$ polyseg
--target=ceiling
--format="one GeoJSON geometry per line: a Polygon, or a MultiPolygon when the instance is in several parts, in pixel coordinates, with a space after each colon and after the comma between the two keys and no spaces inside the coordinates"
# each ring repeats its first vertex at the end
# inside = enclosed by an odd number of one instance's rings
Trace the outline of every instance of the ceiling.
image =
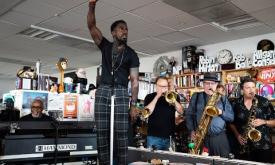
{"type": "MultiPolygon", "coordinates": [[[[248,37],[268,33],[275,32],[275,0],[99,0],[96,7],[96,14],[97,24],[104,36],[111,40],[110,29],[111,23],[118,19],[123,19],[128,23],[129,33],[128,44],[137,51],[140,57],[157,55],[162,53],[180,49],[184,46],[191,45],[199,46],[248,37]],[[218,23],[225,27],[217,27],[218,23]]],[[[86,24],[86,17],[88,8],[88,4],[87,0],[0,0],[0,80],[7,79],[14,79],[17,71],[25,65],[35,66],[35,62],[40,59],[42,66],[42,73],[52,74],[57,72],[55,64],[60,57],[66,57],[69,61],[69,69],[73,70],[80,67],[87,67],[99,65],[101,58],[100,52],[92,42],[86,24]],[[60,36],[47,40],[22,35],[22,32],[32,25],[46,29],[60,36]]]]}

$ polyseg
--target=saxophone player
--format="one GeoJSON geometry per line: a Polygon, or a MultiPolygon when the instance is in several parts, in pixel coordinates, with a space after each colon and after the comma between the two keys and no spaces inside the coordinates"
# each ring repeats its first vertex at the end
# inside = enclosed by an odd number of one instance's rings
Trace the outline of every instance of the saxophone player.
{"type": "Polygon", "coordinates": [[[182,114],[183,110],[179,97],[175,96],[175,100],[173,104],[167,102],[164,94],[167,93],[169,88],[168,79],[164,77],[158,77],[156,80],[156,92],[148,94],[145,98],[144,100],[144,104],[145,108],[149,109],[150,113],[150,115],[148,121],[147,143],[147,147],[149,148],[154,146],[156,149],[161,150],[168,150],[170,145],[170,139],[168,138],[174,134],[175,130],[175,114],[176,110],[177,112],[182,114]]]}
{"type": "MultiPolygon", "coordinates": [[[[219,82],[218,77],[216,73],[204,73],[203,84],[204,91],[202,92],[192,94],[191,100],[189,106],[186,111],[186,124],[187,128],[190,133],[190,137],[192,141],[196,142],[198,138],[201,138],[202,143],[200,148],[204,147],[208,148],[209,156],[215,156],[228,157],[230,152],[230,148],[228,140],[226,134],[226,122],[233,121],[234,116],[231,105],[228,100],[225,96],[221,95],[217,101],[216,105],[217,113],[211,120],[208,125],[203,125],[204,131],[205,133],[203,138],[199,133],[196,133],[196,130],[200,128],[199,125],[201,126],[200,121],[203,116],[205,109],[206,105],[208,104],[208,100],[211,100],[211,97],[215,92],[219,82]]],[[[199,154],[198,152],[194,154],[199,154]]]]}
{"type": "Polygon", "coordinates": [[[270,101],[263,97],[256,94],[256,83],[253,79],[249,78],[244,78],[241,83],[240,86],[243,94],[235,101],[232,104],[235,114],[235,118],[234,122],[229,125],[237,141],[236,146],[242,146],[235,151],[236,158],[261,162],[272,162],[272,150],[271,127],[275,127],[275,114],[274,109],[270,101]],[[254,136],[250,136],[249,131],[255,128],[259,132],[255,133],[254,132],[254,136]],[[243,151],[242,151],[245,146],[247,148],[243,151]]]}

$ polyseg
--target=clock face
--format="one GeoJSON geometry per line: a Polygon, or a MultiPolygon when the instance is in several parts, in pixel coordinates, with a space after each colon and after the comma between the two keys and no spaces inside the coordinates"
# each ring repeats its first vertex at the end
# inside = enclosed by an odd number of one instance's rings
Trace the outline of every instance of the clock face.
{"type": "Polygon", "coordinates": [[[233,56],[231,52],[232,51],[226,50],[228,49],[224,49],[220,51],[219,52],[217,56],[217,61],[221,64],[226,64],[231,62],[233,58],[233,56]]]}

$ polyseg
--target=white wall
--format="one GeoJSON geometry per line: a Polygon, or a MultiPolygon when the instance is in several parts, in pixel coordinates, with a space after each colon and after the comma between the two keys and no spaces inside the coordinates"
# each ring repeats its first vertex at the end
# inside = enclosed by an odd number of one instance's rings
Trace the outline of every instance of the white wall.
{"type": "MultiPolygon", "coordinates": [[[[264,39],[268,39],[274,42],[275,42],[275,33],[271,33],[269,34],[261,35],[242,39],[225,42],[198,47],[198,49],[204,49],[205,51],[205,55],[207,56],[216,57],[219,51],[223,49],[227,49],[231,51],[234,55],[239,54],[243,54],[246,56],[250,56],[257,49],[257,45],[260,40],[264,39]]],[[[172,55],[176,59],[179,65],[181,65],[181,59],[182,53],[181,49],[176,51],[160,54],[152,57],[146,57],[140,58],[140,69],[139,67],[140,72],[153,72],[153,69],[155,61],[161,56],[167,56],[170,58],[172,55]]],[[[96,67],[89,67],[91,68],[86,68],[86,71],[88,75],[88,81],[94,83],[95,85],[96,79],[96,67]]]]}
{"type": "Polygon", "coordinates": [[[6,93],[7,93],[11,90],[15,89],[16,84],[16,80],[11,79],[9,80],[0,80],[0,98],[2,98],[3,94],[6,93]]]}
{"type": "Polygon", "coordinates": [[[216,57],[216,56],[220,50],[225,49],[226,49],[230,50],[233,54],[234,55],[239,54],[243,54],[246,56],[251,56],[256,49],[257,51],[257,45],[259,41],[264,39],[268,39],[275,43],[275,33],[268,33],[270,34],[261,35],[247,38],[220,43],[198,47],[200,49],[204,49],[207,56],[212,56],[216,57]]]}
{"type": "MultiPolygon", "coordinates": [[[[275,33],[271,33],[269,34],[261,35],[232,41],[214,44],[198,47],[198,49],[204,49],[205,51],[205,55],[210,56],[216,56],[219,51],[223,49],[227,49],[231,51],[234,55],[239,54],[250,55],[256,50],[258,42],[263,39],[268,39],[274,42],[275,42],[275,33]]],[[[178,64],[181,64],[181,50],[177,50],[179,51],[176,51],[160,54],[153,57],[148,57],[140,58],[140,72],[153,72],[153,69],[155,61],[161,56],[167,56],[169,57],[174,56],[178,62],[178,64]]],[[[5,81],[0,80],[0,99],[2,96],[2,94],[7,92],[15,88],[15,80],[5,81]]],[[[92,83],[96,85],[96,82],[97,66],[92,66],[94,67],[85,68],[87,74],[88,84],[92,83]]]]}
{"type": "Polygon", "coordinates": [[[92,66],[94,67],[85,68],[86,73],[87,75],[88,85],[92,83],[95,85],[96,85],[96,81],[97,69],[98,66],[92,66]]]}
{"type": "MultiPolygon", "coordinates": [[[[225,42],[198,47],[197,49],[204,49],[205,51],[205,55],[208,56],[212,57],[216,57],[219,51],[223,49],[227,49],[231,51],[234,55],[240,54],[244,54],[246,56],[251,56],[256,49],[257,51],[257,45],[260,40],[264,39],[268,39],[274,42],[275,44],[275,33],[271,33],[269,34],[261,35],[242,39],[225,42]]],[[[175,51],[162,54],[153,57],[149,57],[141,58],[140,61],[141,63],[140,68],[140,72],[153,72],[154,62],[161,56],[169,56],[167,57],[174,56],[180,65],[181,65],[181,50],[177,50],[179,51],[175,51]]]]}

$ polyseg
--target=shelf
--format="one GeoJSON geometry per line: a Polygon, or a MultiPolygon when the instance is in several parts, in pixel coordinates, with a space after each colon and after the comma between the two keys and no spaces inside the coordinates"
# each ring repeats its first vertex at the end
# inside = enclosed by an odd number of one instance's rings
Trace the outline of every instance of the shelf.
{"type": "Polygon", "coordinates": [[[203,89],[203,87],[196,87],[192,86],[194,87],[178,87],[175,89],[203,89]]]}

